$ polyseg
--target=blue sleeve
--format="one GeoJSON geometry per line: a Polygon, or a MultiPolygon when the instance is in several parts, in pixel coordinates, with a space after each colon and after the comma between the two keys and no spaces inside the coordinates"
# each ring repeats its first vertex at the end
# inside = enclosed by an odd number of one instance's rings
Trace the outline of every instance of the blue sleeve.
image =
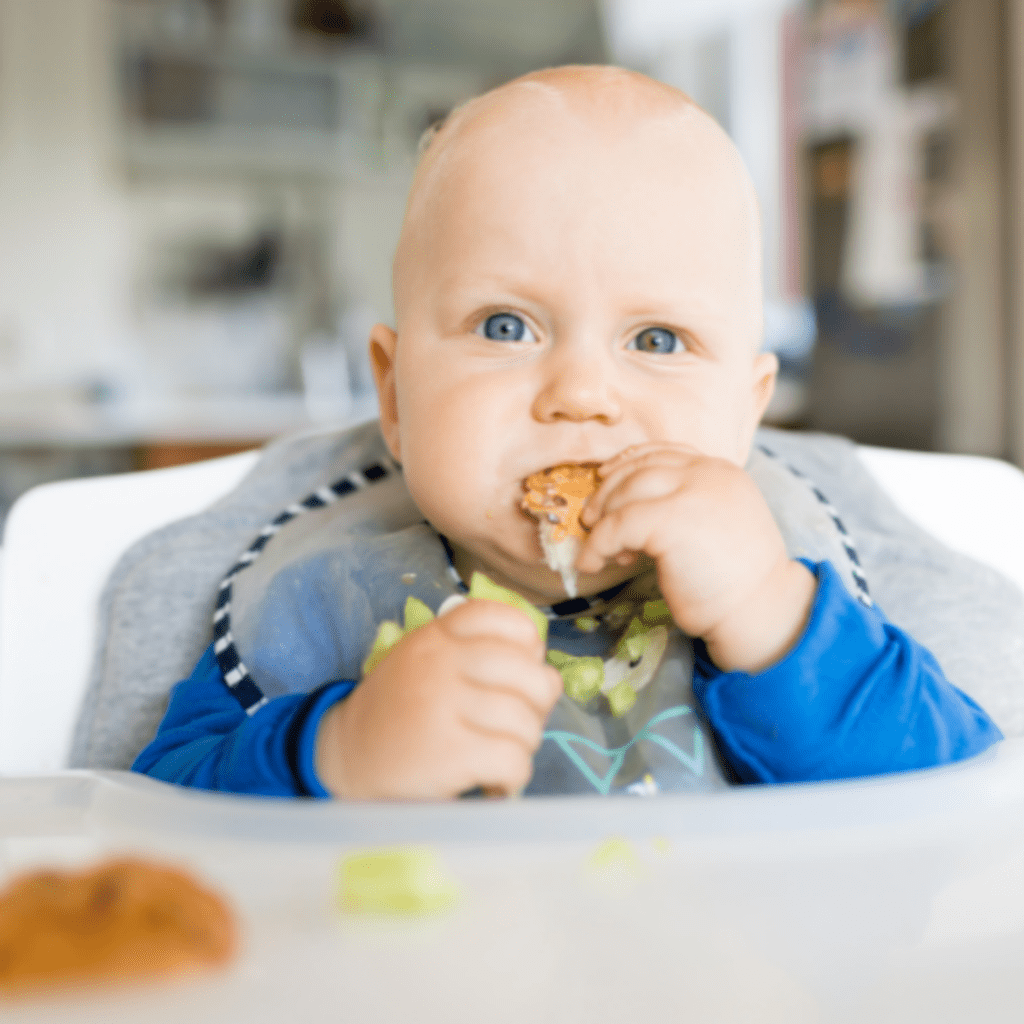
{"type": "Polygon", "coordinates": [[[756,675],[721,671],[711,662],[701,641],[695,643],[694,692],[708,720],[725,759],[744,782],[788,782],[839,779],[883,774],[950,763],[975,755],[1002,738],[1000,731],[978,705],[947,680],[933,655],[885,618],[876,607],[867,607],[852,597],[829,562],[809,566],[818,576],[818,590],[808,623],[798,644],[777,664],[756,675]]]}
{"type": "Polygon", "coordinates": [[[314,766],[316,731],[325,712],[355,688],[352,681],[331,682],[311,692],[272,699],[249,716],[225,684],[211,644],[189,678],[174,686],[167,711],[153,740],[139,755],[131,769],[164,781],[195,788],[268,796],[310,796],[324,798],[330,796],[317,778],[314,766]]]}

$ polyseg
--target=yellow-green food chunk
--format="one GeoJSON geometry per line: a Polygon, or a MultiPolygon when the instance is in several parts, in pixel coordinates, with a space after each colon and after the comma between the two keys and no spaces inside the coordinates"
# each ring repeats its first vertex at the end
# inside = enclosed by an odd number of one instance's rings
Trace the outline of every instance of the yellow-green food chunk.
{"type": "Polygon", "coordinates": [[[387,653],[404,635],[404,631],[398,623],[391,620],[384,620],[379,626],[373,643],[362,667],[363,675],[369,674],[381,661],[387,653]]]}
{"type": "Polygon", "coordinates": [[[469,597],[495,601],[518,609],[526,613],[535,624],[542,641],[547,642],[548,622],[544,615],[530,602],[516,592],[493,583],[490,579],[481,573],[475,571],[472,575],[469,590],[469,597]]]}
{"type": "Polygon", "coordinates": [[[648,646],[649,642],[647,635],[649,628],[643,624],[639,618],[634,617],[630,622],[618,643],[616,649],[617,656],[627,660],[632,663],[637,661],[642,657],[648,646]]]}
{"type": "Polygon", "coordinates": [[[611,868],[620,869],[624,868],[631,873],[638,873],[641,867],[639,859],[632,845],[624,837],[612,837],[599,844],[592,854],[589,860],[589,867],[594,870],[603,871],[611,868]]]}
{"type": "Polygon", "coordinates": [[[604,682],[604,668],[602,660],[598,657],[575,657],[559,668],[563,681],[565,691],[568,696],[579,703],[586,703],[599,693],[604,682]]]}
{"type": "Polygon", "coordinates": [[[628,602],[620,602],[612,607],[604,616],[606,625],[611,629],[615,629],[622,625],[628,620],[632,610],[632,605],[628,602]]]}
{"type": "Polygon", "coordinates": [[[663,599],[656,600],[645,602],[642,609],[642,617],[645,623],[649,625],[667,624],[673,621],[667,601],[663,599]]]}
{"type": "Polygon", "coordinates": [[[576,628],[585,633],[592,633],[598,629],[599,623],[597,619],[589,616],[580,616],[575,621],[576,628]]]}
{"type": "Polygon", "coordinates": [[[622,717],[634,706],[638,696],[627,680],[623,680],[608,692],[607,697],[613,714],[617,717],[622,717]]]}
{"type": "Polygon", "coordinates": [[[573,656],[556,649],[548,649],[546,659],[549,664],[559,669],[573,660],[573,656]]]}
{"type": "Polygon", "coordinates": [[[339,872],[340,889],[339,902],[344,911],[357,913],[420,914],[435,912],[454,904],[458,895],[455,885],[446,874],[432,851],[421,846],[381,850],[352,855],[342,859],[339,872]]]}
{"type": "Polygon", "coordinates": [[[434,619],[434,614],[424,602],[411,595],[406,600],[404,611],[404,622],[405,632],[410,632],[428,623],[434,619]]]}

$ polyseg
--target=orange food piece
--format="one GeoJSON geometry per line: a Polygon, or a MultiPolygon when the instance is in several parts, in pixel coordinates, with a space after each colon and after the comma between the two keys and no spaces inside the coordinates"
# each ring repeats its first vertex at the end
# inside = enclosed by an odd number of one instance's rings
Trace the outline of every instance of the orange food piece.
{"type": "Polygon", "coordinates": [[[124,983],[167,977],[228,963],[237,949],[237,927],[232,913],[220,897],[201,886],[186,872],[130,858],[108,861],[86,871],[39,870],[19,877],[0,893],[0,996],[22,995],[41,990],[124,983]]]}
{"type": "Polygon", "coordinates": [[[597,489],[599,482],[597,471],[599,463],[560,464],[531,475],[524,482],[525,496],[521,503],[523,509],[540,521],[550,523],[549,539],[556,544],[570,535],[580,540],[586,532],[579,519],[586,499],[597,489]]]}

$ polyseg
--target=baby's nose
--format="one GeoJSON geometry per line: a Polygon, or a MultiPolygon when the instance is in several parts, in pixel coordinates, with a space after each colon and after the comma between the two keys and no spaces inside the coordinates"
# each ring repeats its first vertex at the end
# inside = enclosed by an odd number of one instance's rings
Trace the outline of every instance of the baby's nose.
{"type": "Polygon", "coordinates": [[[547,376],[534,401],[533,410],[534,417],[541,422],[564,420],[576,422],[595,420],[608,424],[617,423],[622,417],[622,407],[615,383],[614,369],[599,358],[577,359],[564,356],[554,359],[549,367],[547,376]]]}

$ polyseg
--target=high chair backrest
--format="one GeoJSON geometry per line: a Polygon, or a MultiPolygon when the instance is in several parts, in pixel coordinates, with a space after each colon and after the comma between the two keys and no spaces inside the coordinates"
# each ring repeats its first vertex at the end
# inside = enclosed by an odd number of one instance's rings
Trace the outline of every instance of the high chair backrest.
{"type": "Polygon", "coordinates": [[[45,773],[65,767],[75,723],[87,683],[95,638],[99,598],[105,581],[121,554],[140,537],[168,523],[197,512],[233,488],[258,459],[258,452],[248,452],[181,467],[67,481],[35,487],[17,500],[7,519],[0,563],[0,774],[45,773]]]}
{"type": "MultiPolygon", "coordinates": [[[[113,566],[132,543],[154,529],[202,509],[233,488],[258,459],[255,451],[178,468],[64,482],[37,487],[17,501],[7,520],[0,570],[0,775],[45,773],[65,768],[76,721],[89,678],[100,593],[113,566]]],[[[999,569],[1024,588],[1024,474],[1004,462],[969,456],[926,454],[875,448],[860,448],[861,460],[907,515],[951,547],[999,569]]]]}

